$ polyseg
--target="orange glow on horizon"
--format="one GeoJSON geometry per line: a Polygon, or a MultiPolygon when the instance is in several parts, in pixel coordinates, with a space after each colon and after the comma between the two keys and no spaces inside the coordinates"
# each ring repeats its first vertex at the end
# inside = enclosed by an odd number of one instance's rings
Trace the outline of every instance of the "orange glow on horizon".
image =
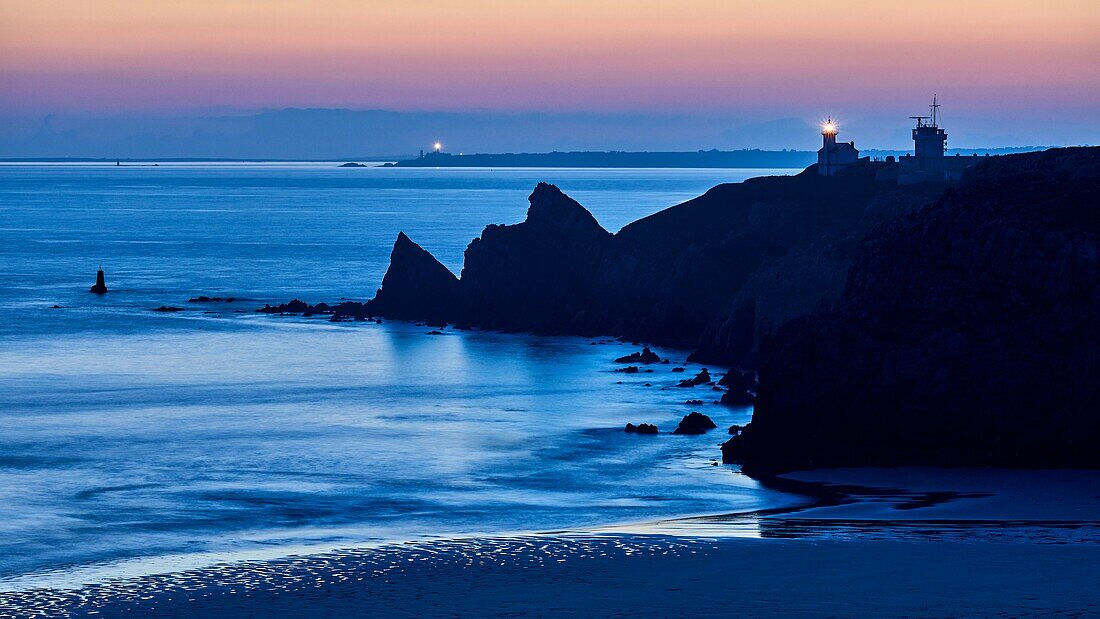
{"type": "Polygon", "coordinates": [[[823,101],[832,105],[874,100],[890,89],[909,99],[929,91],[969,90],[991,98],[1014,92],[1078,104],[1095,103],[1100,87],[1100,6],[1093,0],[1058,0],[1040,5],[1024,0],[931,1],[915,12],[911,6],[874,0],[851,0],[822,13],[801,2],[609,0],[549,0],[535,4],[501,0],[329,0],[323,4],[237,0],[190,0],[182,4],[129,0],[6,0],[0,11],[0,106],[120,108],[332,106],[343,107],[633,110],[659,108],[722,107],[732,100],[751,104],[778,100],[823,101]]]}

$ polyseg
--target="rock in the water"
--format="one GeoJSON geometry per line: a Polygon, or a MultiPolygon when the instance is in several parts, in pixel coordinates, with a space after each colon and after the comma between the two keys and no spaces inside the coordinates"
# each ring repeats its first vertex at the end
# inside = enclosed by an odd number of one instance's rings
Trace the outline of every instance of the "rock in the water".
{"type": "Polygon", "coordinates": [[[189,298],[187,302],[194,303],[232,303],[236,301],[236,297],[219,297],[199,296],[197,297],[189,298]]]}
{"type": "Polygon", "coordinates": [[[677,386],[680,387],[693,387],[698,385],[709,384],[711,381],[711,377],[707,368],[703,368],[696,376],[690,379],[686,379],[679,382],[677,386]]]}
{"type": "Polygon", "coordinates": [[[724,393],[719,402],[724,405],[737,407],[744,406],[748,406],[754,404],[755,398],[751,392],[743,389],[732,388],[724,393]]]}
{"type": "Polygon", "coordinates": [[[715,423],[707,416],[693,411],[683,418],[672,434],[687,434],[691,435],[702,434],[717,427],[715,423]]]}
{"type": "Polygon", "coordinates": [[[285,313],[296,314],[301,314],[310,311],[313,306],[311,306],[305,302],[298,299],[295,299],[287,303],[276,306],[272,306],[267,304],[262,308],[255,310],[260,313],[279,314],[285,313]]]}
{"type": "Polygon", "coordinates": [[[739,433],[743,430],[743,426],[735,424],[728,427],[728,434],[735,435],[739,433]]]}
{"type": "Polygon", "coordinates": [[[636,366],[627,366],[627,367],[614,370],[616,372],[631,374],[635,374],[640,372],[640,369],[636,366]]]}
{"type": "Polygon", "coordinates": [[[544,333],[569,333],[592,334],[605,325],[595,321],[599,313],[594,311],[606,302],[606,289],[594,279],[603,257],[613,244],[613,236],[601,227],[592,214],[554,185],[539,183],[529,197],[530,204],[525,221],[512,225],[489,225],[470,243],[465,252],[461,283],[467,321],[477,326],[507,330],[523,330],[544,333]]]}
{"type": "Polygon", "coordinates": [[[627,423],[625,427],[625,432],[629,433],[648,434],[658,434],[658,429],[655,425],[643,423],[636,426],[631,423],[627,423]]]}
{"type": "MultiPolygon", "coordinates": [[[[737,444],[741,434],[736,434],[729,439],[721,444],[720,448],[722,456],[722,462],[725,464],[731,464],[740,463],[737,444]]],[[[740,431],[743,432],[744,428],[740,431]]]]}
{"type": "Polygon", "coordinates": [[[674,367],[670,369],[672,370],[671,371],[675,373],[681,373],[685,371],[685,367],[674,367]]]}
{"type": "Polygon", "coordinates": [[[450,320],[460,313],[459,282],[455,275],[429,253],[401,232],[395,241],[390,257],[390,263],[376,296],[366,304],[366,312],[401,320],[419,320],[437,324],[450,320]]]}
{"type": "Polygon", "coordinates": [[[179,307],[171,306],[160,306],[151,310],[157,312],[171,313],[183,311],[183,308],[179,307]]]}
{"type": "Polygon", "coordinates": [[[700,399],[688,399],[690,400],[686,400],[685,404],[690,405],[701,405],[705,402],[704,401],[700,399]]]}
{"type": "Polygon", "coordinates": [[[616,363],[640,363],[644,364],[661,363],[662,359],[657,354],[653,353],[649,347],[643,347],[642,351],[614,359],[616,363]]]}
{"type": "Polygon", "coordinates": [[[754,373],[740,370],[735,367],[726,373],[716,384],[727,387],[732,390],[736,389],[745,390],[752,389],[756,384],[754,373]]]}
{"type": "Polygon", "coordinates": [[[90,288],[90,292],[96,294],[105,294],[108,290],[105,284],[104,270],[100,269],[97,272],[95,284],[90,288]]]}

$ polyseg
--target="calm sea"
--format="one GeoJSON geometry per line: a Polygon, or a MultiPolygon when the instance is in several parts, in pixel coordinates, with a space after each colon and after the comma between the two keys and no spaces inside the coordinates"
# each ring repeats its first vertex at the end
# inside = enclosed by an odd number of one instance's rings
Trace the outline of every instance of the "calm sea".
{"type": "MultiPolygon", "coordinates": [[[[72,165],[0,165],[0,584],[90,569],[129,570],[316,546],[347,546],[381,540],[558,529],[768,507],[797,500],[759,487],[729,467],[712,465],[723,430],[699,437],[624,435],[625,422],[656,422],[665,433],[689,410],[685,398],[715,399],[712,391],[665,389],[679,377],[664,366],[634,377],[613,373],[611,360],[636,348],[625,343],[474,332],[433,335],[413,324],[332,324],[325,321],[255,315],[255,307],[297,297],[310,301],[370,298],[382,278],[394,236],[403,230],[457,273],[465,246],[486,224],[521,222],[536,182],[551,181],[585,205],[609,230],[697,195],[715,184],[794,170],[340,169],[331,164],[246,165],[164,164],[156,167],[72,165]],[[101,298],[86,292],[102,263],[111,292],[101,298]],[[236,303],[203,305],[186,302],[195,295],[237,297],[236,303]],[[163,304],[186,308],[175,315],[150,311],[163,304]]],[[[750,410],[703,405],[720,426],[747,421],[750,410]]],[[[658,351],[681,362],[685,351],[658,351]]]]}

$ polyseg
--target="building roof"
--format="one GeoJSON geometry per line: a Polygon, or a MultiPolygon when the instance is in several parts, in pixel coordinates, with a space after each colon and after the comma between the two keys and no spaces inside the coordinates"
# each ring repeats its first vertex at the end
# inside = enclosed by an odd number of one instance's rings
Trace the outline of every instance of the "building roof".
{"type": "MultiPolygon", "coordinates": [[[[837,143],[832,146],[831,150],[840,151],[850,149],[858,152],[853,142],[840,142],[842,143],[837,143]]],[[[827,147],[823,146],[818,152],[824,151],[827,147]]]]}

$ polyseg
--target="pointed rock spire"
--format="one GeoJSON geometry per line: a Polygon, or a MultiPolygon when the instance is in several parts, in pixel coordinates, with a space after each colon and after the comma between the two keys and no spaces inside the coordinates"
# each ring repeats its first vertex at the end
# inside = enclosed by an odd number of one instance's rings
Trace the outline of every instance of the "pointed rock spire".
{"type": "Polygon", "coordinates": [[[390,263],[379,291],[370,303],[371,311],[390,318],[412,320],[452,320],[458,304],[458,278],[434,257],[400,231],[391,252],[390,263]]]}
{"type": "Polygon", "coordinates": [[[105,294],[108,290],[105,284],[105,277],[103,269],[101,268],[97,271],[96,282],[90,289],[90,293],[101,294],[105,294]]]}

